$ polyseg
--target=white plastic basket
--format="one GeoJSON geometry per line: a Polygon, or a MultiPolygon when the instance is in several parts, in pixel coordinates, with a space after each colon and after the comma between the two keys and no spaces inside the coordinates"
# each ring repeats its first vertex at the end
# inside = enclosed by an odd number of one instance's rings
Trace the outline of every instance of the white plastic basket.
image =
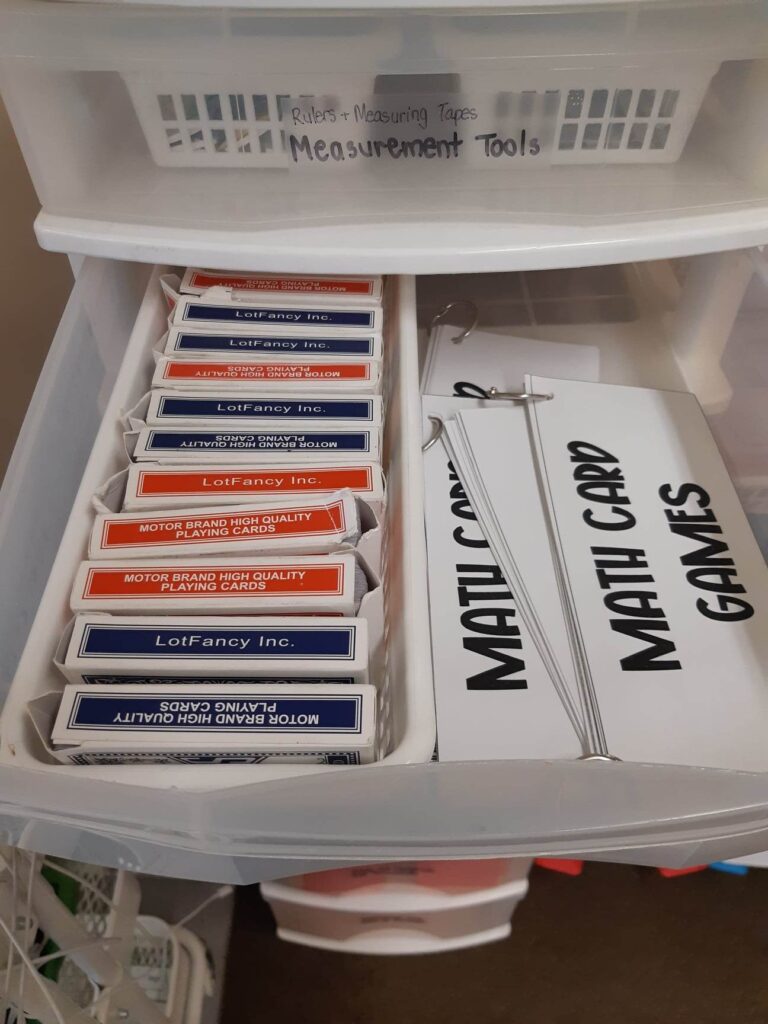
{"type": "MultiPolygon", "coordinates": [[[[670,163],[678,160],[717,64],[700,63],[682,67],[648,66],[589,68],[527,74],[519,70],[508,79],[497,80],[491,104],[501,139],[505,127],[517,132],[521,126],[538,136],[545,161],[557,165],[670,163]]],[[[328,85],[319,85],[315,97],[285,79],[276,85],[273,79],[218,78],[187,73],[168,73],[156,78],[130,74],[124,77],[154,161],[164,167],[218,167],[289,168],[290,162],[286,141],[288,103],[299,90],[304,101],[326,97],[328,85]]],[[[359,91],[352,93],[348,85],[333,97],[334,104],[351,107],[361,99],[359,91]]],[[[398,99],[403,107],[425,100],[420,94],[404,92],[398,99]]],[[[531,167],[524,161],[507,160],[503,166],[512,170],[531,167]]],[[[382,130],[375,124],[370,137],[382,138],[382,130]]],[[[498,168],[497,161],[484,159],[484,166],[498,168]]],[[[456,98],[446,94],[445,100],[457,102],[456,98]]]]}
{"type": "MultiPolygon", "coordinates": [[[[435,728],[426,586],[426,554],[423,527],[420,420],[415,326],[411,318],[414,300],[412,281],[391,279],[385,296],[384,399],[386,412],[383,445],[383,465],[387,480],[387,506],[383,521],[382,551],[384,620],[382,677],[378,691],[377,742],[381,764],[429,762],[434,748],[435,728]]],[[[65,682],[51,660],[70,616],[69,598],[73,576],[84,555],[93,520],[92,495],[105,481],[128,464],[119,423],[122,412],[133,407],[147,389],[153,366],[153,348],[164,329],[167,317],[157,270],[152,276],[64,535],[3,713],[4,752],[16,762],[82,782],[90,780],[131,783],[159,791],[175,787],[185,792],[275,781],[297,775],[364,770],[285,761],[261,765],[170,765],[66,766],[53,763],[31,731],[26,705],[36,696],[63,688],[65,682]]]]}
{"type": "Polygon", "coordinates": [[[426,890],[422,887],[389,885],[332,896],[307,891],[285,883],[262,883],[261,890],[276,918],[279,936],[284,940],[334,951],[389,955],[437,952],[467,947],[504,938],[511,933],[511,918],[516,906],[525,896],[528,886],[527,878],[519,878],[491,888],[453,895],[426,890]]]}

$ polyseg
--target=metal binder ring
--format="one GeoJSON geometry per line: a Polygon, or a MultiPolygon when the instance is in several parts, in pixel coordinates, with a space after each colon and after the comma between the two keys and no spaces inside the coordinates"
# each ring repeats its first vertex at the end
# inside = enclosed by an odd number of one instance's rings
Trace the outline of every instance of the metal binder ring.
{"type": "Polygon", "coordinates": [[[508,392],[502,391],[495,387],[490,387],[487,392],[487,398],[491,400],[507,400],[524,402],[531,401],[546,401],[551,400],[555,397],[552,393],[514,392],[508,392]]]}
{"type": "Polygon", "coordinates": [[[454,396],[477,398],[484,400],[507,400],[520,402],[537,401],[547,401],[554,398],[553,393],[543,393],[502,391],[495,387],[485,389],[471,382],[459,381],[454,384],[454,396]]]}
{"type": "Polygon", "coordinates": [[[433,427],[429,438],[422,446],[422,452],[425,453],[435,445],[441,437],[444,429],[444,422],[439,416],[429,415],[428,418],[433,427]]]}
{"type": "Polygon", "coordinates": [[[469,300],[454,300],[444,306],[432,319],[430,323],[430,335],[435,328],[451,310],[462,306],[471,311],[471,321],[468,327],[467,327],[451,339],[454,344],[458,344],[465,340],[476,329],[479,319],[479,311],[477,305],[473,302],[469,300]]]}
{"type": "Polygon", "coordinates": [[[610,754],[588,753],[580,756],[577,760],[582,761],[616,762],[621,763],[621,758],[610,754]]]}

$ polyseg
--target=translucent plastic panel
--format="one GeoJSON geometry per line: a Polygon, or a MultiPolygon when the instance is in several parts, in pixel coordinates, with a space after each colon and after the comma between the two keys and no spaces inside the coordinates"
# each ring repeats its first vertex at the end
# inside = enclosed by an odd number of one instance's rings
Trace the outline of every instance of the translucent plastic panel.
{"type": "MultiPolygon", "coordinates": [[[[330,240],[329,228],[379,225],[402,230],[397,244],[405,262],[423,225],[457,226],[452,244],[474,249],[495,230],[534,251],[541,229],[565,240],[570,226],[636,242],[625,224],[645,221],[662,226],[681,252],[710,231],[721,243],[725,227],[714,219],[727,211],[732,236],[768,221],[768,177],[762,116],[768,58],[768,23],[757,0],[711,1],[692,10],[687,0],[409,12],[390,10],[282,15],[266,11],[10,0],[0,15],[0,70],[4,94],[46,213],[87,223],[109,224],[111,242],[134,229],[226,230],[243,243],[255,232],[313,231],[317,248],[351,249],[330,240]]],[[[68,245],[78,248],[74,227],[68,245]]]]}
{"type": "Polygon", "coordinates": [[[4,700],[40,600],[77,488],[128,340],[149,270],[140,266],[129,267],[104,261],[86,261],[57,333],[34,394],[0,493],[0,700],[4,700]]]}

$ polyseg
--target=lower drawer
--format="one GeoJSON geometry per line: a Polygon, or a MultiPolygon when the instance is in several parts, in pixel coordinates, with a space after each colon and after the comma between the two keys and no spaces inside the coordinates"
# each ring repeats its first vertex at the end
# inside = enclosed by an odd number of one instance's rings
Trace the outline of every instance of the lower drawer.
{"type": "Polygon", "coordinates": [[[415,954],[463,948],[503,938],[511,932],[510,920],[518,903],[525,897],[528,888],[527,873],[530,863],[523,860],[519,877],[500,885],[461,894],[439,894],[416,889],[385,887],[381,890],[371,889],[339,896],[330,896],[302,891],[288,882],[266,883],[262,884],[262,894],[269,903],[277,923],[279,938],[305,945],[344,952],[370,954],[415,954]]]}
{"type": "MultiPolygon", "coordinates": [[[[88,531],[87,498],[119,462],[115,427],[98,428],[134,397],[126,387],[151,336],[159,332],[164,313],[147,268],[87,260],[28,415],[4,488],[0,538],[0,681],[4,698],[0,755],[0,836],[9,842],[58,855],[181,876],[248,883],[338,864],[400,858],[562,855],[674,865],[718,859],[768,847],[768,775],[653,765],[528,761],[429,763],[435,741],[422,500],[416,282],[409,278],[391,279],[388,422],[384,456],[389,488],[385,594],[388,680],[382,710],[384,759],[369,767],[348,769],[218,766],[65,767],[48,763],[23,713],[29,698],[61,684],[51,666],[51,638],[66,623],[69,584],[88,531]]],[[[757,350],[731,331],[752,271],[749,255],[694,262],[683,293],[670,265],[588,271],[585,277],[554,275],[419,279],[420,315],[424,326],[445,302],[468,296],[482,304],[486,317],[503,331],[545,338],[599,336],[611,374],[632,373],[627,383],[692,387],[712,409],[735,409],[740,418],[722,442],[758,513],[761,499],[759,412],[754,400],[765,368],[742,369],[757,350]],[[617,275],[628,286],[620,294],[611,286],[617,275]],[[666,322],[673,347],[662,341],[666,322]]],[[[758,305],[744,309],[742,329],[755,331],[765,316],[765,286],[758,275],[747,293],[758,305]]]]}

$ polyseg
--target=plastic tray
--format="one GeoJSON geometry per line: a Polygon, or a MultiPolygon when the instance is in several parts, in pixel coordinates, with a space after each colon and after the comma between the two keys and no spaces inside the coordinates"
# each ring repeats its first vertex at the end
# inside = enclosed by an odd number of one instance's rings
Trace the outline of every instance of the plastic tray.
{"type": "MultiPolygon", "coordinates": [[[[393,279],[386,298],[385,391],[384,467],[387,478],[387,509],[384,517],[382,545],[385,631],[384,674],[379,690],[378,743],[382,764],[429,760],[436,742],[426,601],[425,555],[421,482],[419,476],[421,432],[416,385],[416,344],[407,340],[414,324],[400,313],[409,308],[408,287],[393,279]]],[[[118,414],[131,407],[146,390],[154,363],[153,348],[163,331],[166,313],[157,270],[152,276],[86,468],[51,574],[8,698],[3,720],[3,753],[12,763],[70,775],[74,769],[53,765],[33,735],[24,707],[34,696],[64,687],[63,680],[51,663],[52,652],[70,615],[68,608],[71,583],[77,565],[84,556],[93,519],[92,496],[98,486],[128,463],[118,414]]],[[[250,766],[218,765],[76,767],[71,778],[83,783],[100,780],[145,786],[155,791],[174,787],[186,792],[206,788],[221,789],[251,783],[266,783],[296,775],[326,773],[327,767],[287,764],[250,766]]]]}
{"type": "MultiPolygon", "coordinates": [[[[564,72],[553,69],[547,74],[522,71],[499,80],[494,103],[498,118],[492,127],[515,126],[512,136],[498,133],[483,143],[471,163],[478,170],[505,156],[509,171],[530,170],[530,161],[543,153],[543,164],[569,165],[674,162],[679,158],[716,65],[706,62],[679,68],[605,66],[564,72]],[[527,129],[529,163],[525,161],[526,143],[520,134],[519,123],[527,129]]],[[[269,79],[207,79],[203,81],[193,73],[160,74],[156,80],[141,74],[126,76],[126,83],[154,160],[160,167],[237,167],[290,169],[293,159],[289,135],[299,136],[290,110],[302,108],[289,98],[296,92],[288,78],[276,84],[269,79]]],[[[359,97],[342,93],[333,97],[332,106],[354,110],[359,97]]],[[[363,131],[364,144],[388,139],[387,130],[375,128],[363,131]]],[[[419,103],[419,95],[406,93],[399,99],[408,106],[419,103]]],[[[359,160],[359,172],[366,176],[375,173],[372,164],[359,160]]],[[[475,125],[463,141],[471,145],[478,130],[475,125]]]]}
{"type": "Polygon", "coordinates": [[[768,221],[768,185],[762,117],[768,61],[768,31],[759,6],[749,0],[716,0],[691,8],[689,0],[473,6],[403,12],[386,5],[349,14],[315,4],[315,11],[205,6],[7,0],[0,12],[0,87],[44,209],[37,233],[45,247],[125,258],[279,270],[332,270],[422,273],[574,264],[703,251],[762,242],[768,221]]]}

